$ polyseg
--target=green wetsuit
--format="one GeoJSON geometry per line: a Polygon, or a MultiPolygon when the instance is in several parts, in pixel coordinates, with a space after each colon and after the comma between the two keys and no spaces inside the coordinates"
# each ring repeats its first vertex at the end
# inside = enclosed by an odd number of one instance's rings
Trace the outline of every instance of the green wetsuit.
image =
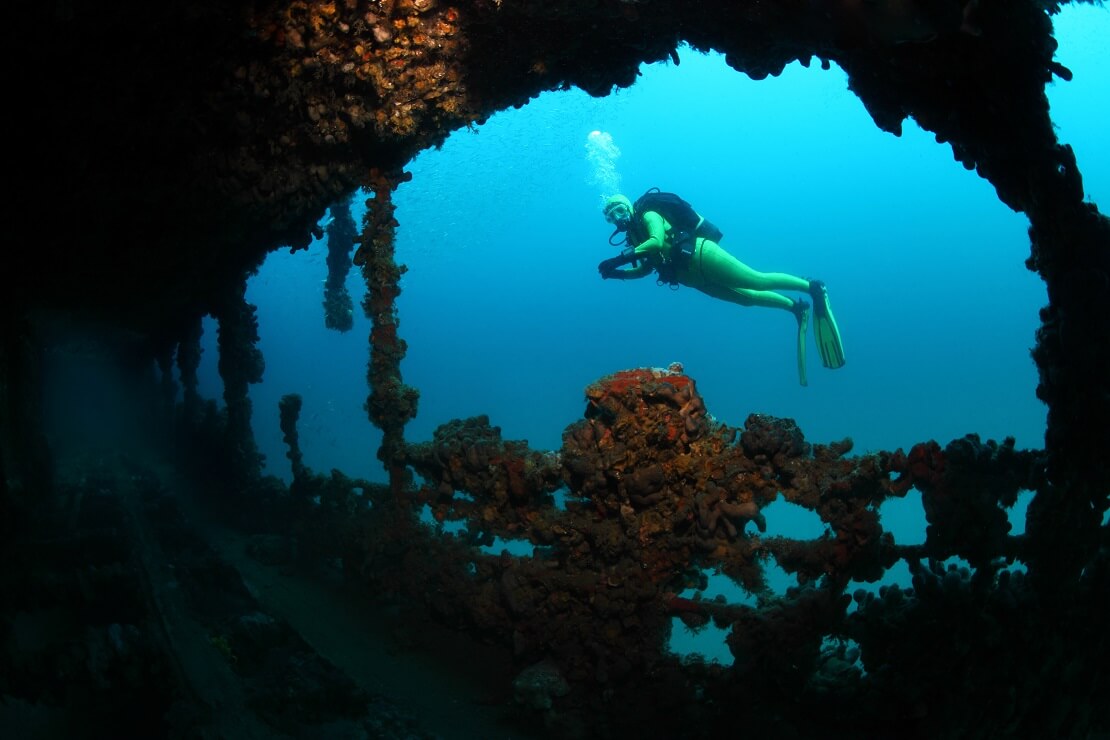
{"type": "MultiPolygon", "coordinates": [[[[765,273],[754,270],[735,258],[714,241],[698,236],[695,250],[689,259],[679,260],[674,275],[679,283],[698,290],[710,296],[744,306],[762,306],[792,310],[796,302],[774,290],[808,291],[811,285],[808,280],[784,273],[765,273]]],[[[671,225],[661,214],[649,210],[639,214],[649,238],[634,247],[633,251],[640,263],[634,267],[616,270],[613,276],[622,279],[632,279],[644,277],[664,266],[674,248],[671,225]]]]}

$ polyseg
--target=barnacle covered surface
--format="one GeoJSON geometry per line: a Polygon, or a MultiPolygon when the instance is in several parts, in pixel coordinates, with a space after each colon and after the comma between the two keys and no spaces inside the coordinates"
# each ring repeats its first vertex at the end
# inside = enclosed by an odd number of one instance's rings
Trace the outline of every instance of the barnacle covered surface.
{"type": "Polygon", "coordinates": [[[851,442],[811,445],[793,421],[752,414],[740,429],[711,419],[692,379],[676,368],[619,371],[586,387],[586,417],[566,428],[559,453],[542,453],[502,437],[484,416],[441,425],[429,442],[409,446],[406,461],[424,482],[393,502],[400,513],[428,506],[437,526],[434,534],[410,516],[363,515],[377,525],[347,537],[343,556],[374,592],[406,593],[443,619],[511,649],[519,683],[531,687],[538,674],[559,691],[518,694],[516,703],[537,714],[554,737],[573,736],[594,724],[588,736],[712,736],[725,731],[743,711],[748,730],[774,736],[936,736],[1042,732],[1070,735],[1102,721],[1094,711],[1105,680],[1097,666],[1104,656],[1096,592],[1105,585],[1105,562],[1097,555],[1063,598],[1047,598],[1016,563],[1030,563],[1037,544],[1012,533],[1006,514],[1021,490],[1044,490],[1044,454],[969,436],[942,447],[931,441],[903,451],[851,456],[851,442]],[[692,630],[713,623],[726,631],[733,667],[684,662],[663,648],[675,617],[692,630]],[[924,544],[901,544],[880,524],[879,509],[885,500],[922,494],[930,525],[924,544]],[[762,512],[778,495],[820,517],[827,533],[811,541],[762,534],[779,523],[762,512]],[[723,572],[755,597],[754,606],[701,597],[700,573],[723,572]],[[913,575],[912,586],[862,590],[901,560],[913,575]],[[767,586],[766,571],[773,563],[797,577],[799,586],[777,595],[767,586]],[[1074,667],[1050,691],[1024,662],[1074,667]],[[535,551],[525,558],[491,546],[500,541],[528,542],[535,551]],[[1076,639],[1047,639],[1063,624],[1076,639]],[[1046,636],[1018,649],[1024,634],[1046,636]],[[961,554],[970,566],[942,565],[961,554]],[[563,506],[550,494],[562,487],[563,506]],[[390,567],[403,552],[404,568],[390,567]]]}
{"type": "MultiPolygon", "coordinates": [[[[1105,610],[1110,431],[1110,224],[1083,196],[1080,164],[1053,131],[1043,86],[1071,74],[1054,59],[1050,2],[997,0],[924,4],[958,14],[872,16],[859,9],[889,4],[809,0],[562,0],[374,0],[221,2],[197,0],[142,7],[23,3],[13,11],[19,73],[12,83],[16,249],[2,273],[3,343],[0,347],[0,502],[7,534],[26,522],[36,494],[53,507],[49,445],[41,424],[42,315],[77,315],[122,330],[111,346],[136,369],[155,359],[168,377],[175,354],[186,397],[178,420],[195,456],[243,495],[243,508],[321,556],[342,555],[348,574],[375,592],[409,594],[438,616],[512,650],[519,702],[559,735],[650,731],[707,736],[739,722],[752,731],[782,729],[788,717],[799,734],[843,720],[837,734],[945,736],[972,728],[982,735],[1079,736],[1106,729],[1105,610]],[[414,445],[403,438],[419,397],[399,374],[405,349],[395,305],[403,268],[394,262],[392,190],[405,179],[403,164],[455,131],[545,91],[577,86],[599,96],[634,82],[639,64],[674,58],[682,42],[722,52],[737,71],[760,80],[792,63],[839,64],[878,127],[895,134],[910,116],[1031,221],[1029,267],[1045,279],[1049,297],[1033,354],[1049,413],[1043,452],[969,438],[852,458],[849,443],[810,446],[794,423],[753,413],[739,429],[712,420],[691,379],[677,370],[626,370],[587,387],[588,415],[567,429],[559,453],[531,451],[479,418],[445,423],[431,441],[414,445]],[[347,233],[369,289],[363,307],[370,320],[367,414],[386,434],[379,456],[392,475],[389,496],[334,473],[325,479],[299,467],[295,506],[259,482],[247,387],[264,373],[253,309],[244,299],[245,278],[272,249],[305,246],[324,211],[363,186],[374,192],[361,235],[347,233]],[[726,629],[736,667],[682,666],[660,648],[675,616],[695,627],[711,621],[726,629]],[[218,317],[226,415],[196,398],[199,322],[206,312],[218,317]],[[763,537],[766,504],[779,495],[820,515],[830,534],[812,542],[763,537]],[[885,498],[920,493],[930,530],[923,545],[903,546],[884,532],[875,509],[885,498]],[[688,599],[677,594],[703,568],[716,568],[764,599],[757,607],[688,599]],[[849,581],[873,581],[898,560],[912,567],[914,588],[849,593],[849,581]],[[803,587],[778,600],[765,596],[763,572],[770,557],[798,578],[803,587]],[[414,514],[425,503],[439,522],[466,522],[465,536],[433,537],[416,525],[414,514]],[[1035,491],[1024,536],[1012,536],[1004,512],[1020,490],[1035,491]],[[530,560],[476,551],[497,537],[529,540],[538,554],[530,560]],[[570,493],[565,512],[553,503],[561,486],[570,493]],[[939,565],[955,555],[968,561],[966,570],[939,565]]],[[[128,520],[83,482],[71,498],[91,526],[128,520]]],[[[13,604],[34,605],[46,597],[21,583],[7,583],[13,604]]],[[[36,539],[7,562],[51,562],[36,539]]],[[[126,562],[126,543],[106,554],[80,540],[105,562],[126,562]]],[[[247,637],[257,648],[259,619],[251,617],[247,637]]],[[[230,661],[236,642],[215,634],[230,661]]],[[[296,441],[292,407],[282,430],[296,441]]],[[[32,660],[18,676],[34,686],[32,660]]],[[[103,645],[125,644],[107,630],[103,645]]]]}

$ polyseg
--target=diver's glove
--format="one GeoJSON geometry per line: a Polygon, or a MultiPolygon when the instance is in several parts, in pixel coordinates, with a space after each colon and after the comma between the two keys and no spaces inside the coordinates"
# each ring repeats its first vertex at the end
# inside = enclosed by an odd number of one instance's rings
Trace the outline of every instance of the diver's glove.
{"type": "Polygon", "coordinates": [[[613,277],[617,277],[618,269],[624,265],[635,262],[637,258],[633,249],[630,248],[625,250],[618,256],[602,261],[598,266],[598,271],[603,279],[608,279],[613,277]]]}
{"type": "Polygon", "coordinates": [[[597,266],[602,279],[606,279],[616,277],[620,267],[627,264],[628,260],[622,256],[616,257],[604,260],[597,266]]]}

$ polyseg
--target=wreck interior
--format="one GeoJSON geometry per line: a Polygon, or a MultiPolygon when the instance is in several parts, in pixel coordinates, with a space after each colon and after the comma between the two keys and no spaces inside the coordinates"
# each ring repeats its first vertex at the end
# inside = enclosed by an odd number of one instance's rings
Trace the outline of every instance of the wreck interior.
{"type": "Polygon", "coordinates": [[[738,726],[774,737],[1105,737],[1110,731],[1108,652],[1110,450],[1110,223],[1083,191],[1083,160],[1055,133],[1044,86],[1073,74],[1057,56],[1052,22],[1062,3],[1031,0],[911,3],[636,0],[308,0],[237,3],[197,1],[140,10],[61,3],[17,9],[19,55],[50,64],[50,86],[28,74],[16,81],[16,138],[35,156],[17,196],[19,257],[4,267],[0,389],[0,509],[4,554],[0,726],[40,736],[415,737],[712,737],[738,726]],[[737,73],[762,81],[795,64],[839,67],[876,128],[897,136],[910,119],[1029,223],[1026,267],[1043,281],[1047,296],[1031,351],[1046,417],[1042,447],[974,435],[859,453],[849,440],[815,444],[794,420],[755,409],[743,420],[719,419],[685,368],[611,368],[585,383],[585,413],[560,431],[557,450],[506,437],[486,415],[430,420],[419,418],[420,388],[401,372],[407,347],[396,197],[419,154],[547,91],[579,89],[599,98],[635,84],[640,67],[713,50],[737,73]],[[375,428],[375,476],[307,465],[299,434],[304,399],[288,392],[276,404],[284,459],[260,452],[250,391],[267,371],[247,282],[273,252],[299,252],[326,240],[325,326],[343,332],[365,326],[365,415],[375,428]],[[717,635],[733,658],[728,664],[683,658],[666,648],[675,623],[717,635]],[[922,543],[905,544],[878,513],[885,503],[919,499],[929,525],[922,543]],[[767,513],[784,500],[821,522],[812,537],[772,535],[767,513]],[[221,399],[207,395],[199,375],[203,355],[217,364],[221,399]],[[741,589],[750,599],[711,598],[706,573],[741,589]],[[869,588],[899,568],[912,585],[869,588]],[[797,584],[781,593],[770,587],[775,571],[797,584]],[[346,287],[353,274],[366,288],[357,304],[346,287]],[[1019,495],[1027,508],[1023,529],[1012,524],[1019,495]],[[500,546],[526,542],[526,556],[500,546]]]}

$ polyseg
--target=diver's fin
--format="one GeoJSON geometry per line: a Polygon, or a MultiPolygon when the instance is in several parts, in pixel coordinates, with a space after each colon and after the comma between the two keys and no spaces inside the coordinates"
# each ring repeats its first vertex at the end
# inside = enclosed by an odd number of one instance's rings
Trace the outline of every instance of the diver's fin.
{"type": "Polygon", "coordinates": [[[823,364],[826,368],[835,369],[845,366],[845,359],[842,341],[837,325],[829,304],[826,286],[822,281],[815,280],[810,282],[810,287],[809,291],[814,303],[813,307],[815,339],[820,353],[823,364]]]}
{"type": "Polygon", "coordinates": [[[799,381],[802,386],[808,386],[806,371],[806,335],[808,327],[810,307],[804,300],[797,300],[791,309],[796,317],[798,323],[797,344],[797,358],[799,381]]]}

